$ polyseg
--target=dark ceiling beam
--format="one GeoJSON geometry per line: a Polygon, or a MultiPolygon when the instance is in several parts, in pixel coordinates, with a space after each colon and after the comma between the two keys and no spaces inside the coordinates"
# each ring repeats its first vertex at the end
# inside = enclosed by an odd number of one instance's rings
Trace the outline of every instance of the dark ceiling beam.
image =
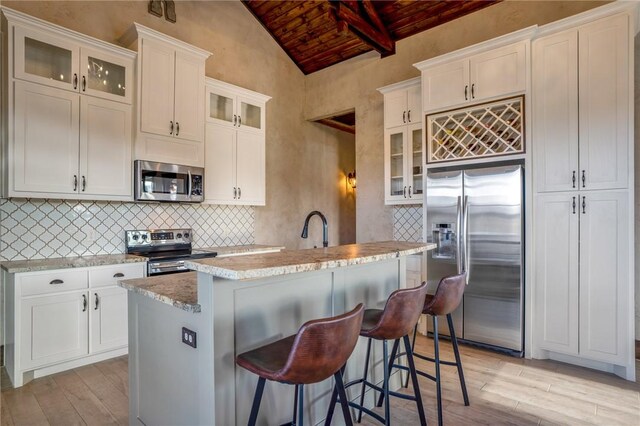
{"type": "Polygon", "coordinates": [[[369,0],[354,2],[349,2],[356,5],[358,10],[351,9],[346,2],[338,1],[330,1],[333,11],[330,15],[338,24],[338,31],[349,31],[356,35],[365,43],[380,53],[383,57],[395,53],[395,42],[392,40],[382,22],[369,0]]]}

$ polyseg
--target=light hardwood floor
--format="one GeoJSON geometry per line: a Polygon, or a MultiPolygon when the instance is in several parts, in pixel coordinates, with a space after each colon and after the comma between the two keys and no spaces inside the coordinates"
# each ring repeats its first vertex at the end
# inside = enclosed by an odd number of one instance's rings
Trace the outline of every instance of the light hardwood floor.
{"type": "MultiPolygon", "coordinates": [[[[444,422],[448,425],[518,425],[559,424],[640,425],[640,384],[628,382],[611,375],[555,362],[518,359],[463,345],[461,351],[471,406],[464,407],[455,367],[443,367],[444,422]]],[[[128,399],[127,358],[121,357],[35,380],[20,388],[3,390],[1,394],[1,425],[16,425],[127,424],[128,399]]],[[[392,420],[396,425],[417,425],[415,402],[392,399],[392,420]]],[[[436,423],[435,385],[422,377],[420,383],[428,420],[432,424],[436,423]]],[[[432,354],[432,341],[423,337],[418,339],[417,350],[432,354]]],[[[452,358],[450,344],[445,341],[442,345],[442,357],[452,358]]],[[[431,364],[418,360],[418,367],[429,372],[434,372],[431,364]]],[[[362,424],[371,425],[378,424],[365,417],[362,424]]]]}

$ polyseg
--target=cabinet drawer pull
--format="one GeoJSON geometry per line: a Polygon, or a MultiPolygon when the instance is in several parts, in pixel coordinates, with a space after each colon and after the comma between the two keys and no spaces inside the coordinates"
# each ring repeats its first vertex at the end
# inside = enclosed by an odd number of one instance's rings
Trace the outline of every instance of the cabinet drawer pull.
{"type": "Polygon", "coordinates": [[[176,131],[175,135],[178,136],[179,134],[180,129],[179,122],[176,121],[176,131]]]}
{"type": "Polygon", "coordinates": [[[403,123],[406,123],[406,111],[403,111],[403,123]]]}
{"type": "Polygon", "coordinates": [[[465,85],[464,92],[465,101],[466,100],[468,100],[468,85],[465,85]]]}
{"type": "Polygon", "coordinates": [[[84,76],[82,76],[82,90],[83,92],[86,91],[86,77],[84,76]]]}
{"type": "Polygon", "coordinates": [[[116,272],[113,276],[113,278],[121,278],[125,276],[123,273],[119,272],[117,274],[116,272]]]}
{"type": "Polygon", "coordinates": [[[412,186],[409,186],[408,192],[409,198],[412,198],[412,186]]]}
{"type": "Polygon", "coordinates": [[[411,115],[410,117],[411,110],[408,110],[407,114],[407,118],[408,122],[411,122],[411,115]]]}
{"type": "Polygon", "coordinates": [[[585,170],[582,170],[582,187],[585,188],[586,179],[585,170]]]}
{"type": "Polygon", "coordinates": [[[84,175],[82,177],[82,192],[84,192],[86,188],[86,179],[84,175]]]}
{"type": "Polygon", "coordinates": [[[407,187],[405,185],[403,188],[403,194],[404,198],[407,198],[406,191],[407,187]]]}
{"type": "Polygon", "coordinates": [[[78,77],[76,73],[74,73],[73,80],[73,88],[74,90],[77,89],[78,79],[78,77]]]}
{"type": "Polygon", "coordinates": [[[577,187],[575,186],[576,182],[576,173],[575,169],[572,173],[572,188],[573,188],[577,187]]]}
{"type": "Polygon", "coordinates": [[[241,127],[242,123],[242,121],[241,116],[238,116],[238,127],[241,127]]]}
{"type": "Polygon", "coordinates": [[[471,90],[471,95],[472,99],[475,99],[475,95],[474,91],[475,87],[475,82],[473,85],[472,83],[471,90]]]}
{"type": "Polygon", "coordinates": [[[572,202],[573,214],[576,214],[576,198],[574,195],[572,198],[572,202]]]}
{"type": "Polygon", "coordinates": [[[238,187],[238,199],[242,198],[241,197],[241,189],[242,188],[238,187]]]}
{"type": "Polygon", "coordinates": [[[237,126],[237,115],[234,114],[233,119],[233,126],[237,126]]]}
{"type": "Polygon", "coordinates": [[[49,282],[50,285],[59,285],[64,283],[64,281],[59,279],[55,279],[49,282]]]}
{"type": "Polygon", "coordinates": [[[238,198],[237,197],[237,189],[235,186],[233,189],[234,199],[238,198]]]}
{"type": "Polygon", "coordinates": [[[174,127],[174,125],[173,121],[170,121],[170,135],[174,134],[173,133],[174,127]]]}
{"type": "Polygon", "coordinates": [[[99,306],[99,297],[97,293],[94,293],[95,298],[94,309],[95,310],[97,310],[99,306]]]}
{"type": "Polygon", "coordinates": [[[73,189],[74,193],[76,191],[78,186],[78,182],[77,175],[73,175],[73,189]]]}
{"type": "Polygon", "coordinates": [[[585,214],[586,214],[586,196],[583,196],[582,203],[582,211],[583,209],[582,213],[585,214]]]}
{"type": "Polygon", "coordinates": [[[84,293],[82,296],[83,302],[82,301],[83,307],[82,312],[85,312],[87,309],[87,297],[84,293]]]}

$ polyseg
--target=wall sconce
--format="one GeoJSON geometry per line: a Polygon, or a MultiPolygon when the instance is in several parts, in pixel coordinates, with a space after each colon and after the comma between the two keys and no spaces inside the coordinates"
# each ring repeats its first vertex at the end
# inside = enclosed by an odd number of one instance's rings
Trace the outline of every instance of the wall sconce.
{"type": "Polygon", "coordinates": [[[355,169],[353,172],[349,172],[347,177],[347,181],[352,188],[353,189],[357,188],[356,187],[356,174],[355,169]]]}

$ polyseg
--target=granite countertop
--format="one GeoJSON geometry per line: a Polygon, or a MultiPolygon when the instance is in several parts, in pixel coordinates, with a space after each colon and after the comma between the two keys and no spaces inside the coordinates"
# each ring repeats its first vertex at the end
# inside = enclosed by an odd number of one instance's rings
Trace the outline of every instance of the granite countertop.
{"type": "Polygon", "coordinates": [[[140,294],[189,312],[198,313],[201,311],[201,307],[197,302],[197,272],[185,272],[185,273],[162,275],[144,278],[122,280],[118,282],[118,285],[130,291],[140,294]]]}
{"type": "Polygon", "coordinates": [[[8,261],[0,263],[1,268],[10,273],[16,273],[42,271],[60,269],[89,267],[107,265],[146,262],[148,258],[125,254],[113,254],[111,255],[98,255],[58,258],[8,261]]]}
{"type": "Polygon", "coordinates": [[[286,250],[275,253],[267,253],[242,256],[185,261],[185,266],[191,269],[213,275],[217,277],[234,280],[251,279],[332,268],[370,263],[415,254],[434,249],[437,245],[429,243],[415,243],[391,241],[344,245],[326,248],[298,250],[286,250]]]}
{"type": "Polygon", "coordinates": [[[234,255],[267,252],[280,251],[286,248],[283,246],[255,244],[250,245],[243,245],[223,247],[215,247],[199,248],[196,250],[208,251],[213,252],[217,252],[218,256],[229,256],[234,255]]]}

